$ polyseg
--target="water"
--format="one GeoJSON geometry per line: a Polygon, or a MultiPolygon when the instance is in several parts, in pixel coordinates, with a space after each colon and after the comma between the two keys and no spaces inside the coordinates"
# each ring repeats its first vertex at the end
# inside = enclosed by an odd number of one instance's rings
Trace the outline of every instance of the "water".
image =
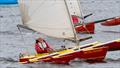
{"type": "MultiPolygon", "coordinates": [[[[24,37],[24,39],[22,39],[21,35],[16,26],[16,25],[21,23],[21,19],[19,9],[17,5],[12,5],[14,6],[8,6],[10,7],[4,6],[0,6],[0,68],[120,68],[120,51],[108,52],[104,63],[100,63],[90,64],[80,60],[78,60],[70,62],[70,65],[63,65],[44,63],[40,63],[26,64],[22,64],[18,63],[18,56],[20,52],[25,51],[30,52],[28,53],[33,53],[35,52],[34,47],[34,40],[40,36],[39,34],[30,32],[31,31],[24,30],[22,29],[23,32],[22,33],[24,37]]],[[[120,1],[118,0],[96,0],[81,0],[82,8],[84,12],[83,14],[85,15],[91,13],[93,13],[93,16],[89,17],[85,20],[86,22],[89,21],[97,20],[107,18],[116,16],[120,16],[120,1]]],[[[80,43],[81,45],[84,44],[91,42],[97,41],[104,42],[119,38],[120,38],[120,26],[106,27],[102,26],[99,24],[97,24],[96,27],[96,34],[92,35],[93,37],[94,38],[80,43]]],[[[47,37],[42,35],[49,43],[50,44],[55,46],[52,47],[57,48],[61,45],[63,45],[64,42],[60,40],[56,39],[50,38],[47,37]]],[[[74,44],[67,41],[67,42],[64,43],[68,45],[70,44],[74,44]]],[[[81,34],[80,34],[80,36],[85,36],[81,34]]]]}

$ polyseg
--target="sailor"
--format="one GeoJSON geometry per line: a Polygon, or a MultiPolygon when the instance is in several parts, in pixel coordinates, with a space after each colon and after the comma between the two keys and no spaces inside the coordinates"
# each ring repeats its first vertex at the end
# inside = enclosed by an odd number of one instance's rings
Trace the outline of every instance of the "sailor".
{"type": "Polygon", "coordinates": [[[48,53],[54,50],[47,44],[47,43],[44,39],[40,38],[39,37],[36,41],[35,45],[35,49],[38,54],[41,53],[48,53]]]}

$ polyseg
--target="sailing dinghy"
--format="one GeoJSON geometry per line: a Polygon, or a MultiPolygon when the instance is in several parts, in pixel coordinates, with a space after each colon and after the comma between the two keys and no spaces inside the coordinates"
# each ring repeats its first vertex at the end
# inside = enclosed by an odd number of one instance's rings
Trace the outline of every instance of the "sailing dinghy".
{"type": "Polygon", "coordinates": [[[116,17],[114,18],[101,23],[101,25],[106,26],[115,26],[120,25],[120,17],[116,17]]]}
{"type": "MultiPolygon", "coordinates": [[[[75,28],[73,24],[72,15],[80,15],[80,10],[78,0],[44,0],[20,0],[20,2],[19,2],[22,14],[23,24],[24,25],[29,28],[33,30],[44,34],[51,37],[57,38],[70,39],[74,39],[76,42],[75,46],[71,48],[68,48],[63,50],[50,52],[48,53],[37,54],[31,55],[26,55],[19,58],[19,62],[22,63],[42,62],[60,63],[65,64],[65,63],[69,63],[70,61],[75,59],[76,58],[87,60],[96,60],[101,61],[105,58],[106,54],[108,48],[106,47],[101,47],[97,48],[87,47],[81,49],[79,46],[79,39],[76,33],[75,28]],[[73,8],[76,7],[76,9],[73,8]]],[[[90,45],[97,45],[95,44],[87,44],[90,45]]]]}

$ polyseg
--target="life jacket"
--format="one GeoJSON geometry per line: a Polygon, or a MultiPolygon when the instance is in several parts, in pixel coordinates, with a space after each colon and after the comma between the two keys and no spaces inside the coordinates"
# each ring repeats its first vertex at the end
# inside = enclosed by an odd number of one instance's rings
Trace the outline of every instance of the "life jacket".
{"type": "Polygon", "coordinates": [[[53,50],[46,42],[44,39],[42,42],[37,42],[35,45],[35,49],[37,53],[47,53],[53,50]]]}

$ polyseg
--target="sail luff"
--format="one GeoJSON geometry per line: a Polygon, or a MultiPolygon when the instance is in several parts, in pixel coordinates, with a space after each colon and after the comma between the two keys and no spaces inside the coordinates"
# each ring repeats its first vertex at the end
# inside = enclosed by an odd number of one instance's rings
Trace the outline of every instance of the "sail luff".
{"type": "Polygon", "coordinates": [[[67,0],[64,0],[66,7],[66,8],[68,12],[69,17],[71,22],[72,30],[73,28],[74,38],[76,42],[76,45],[79,45],[77,33],[76,33],[75,29],[71,15],[67,4],[66,1],[67,0]]]}

